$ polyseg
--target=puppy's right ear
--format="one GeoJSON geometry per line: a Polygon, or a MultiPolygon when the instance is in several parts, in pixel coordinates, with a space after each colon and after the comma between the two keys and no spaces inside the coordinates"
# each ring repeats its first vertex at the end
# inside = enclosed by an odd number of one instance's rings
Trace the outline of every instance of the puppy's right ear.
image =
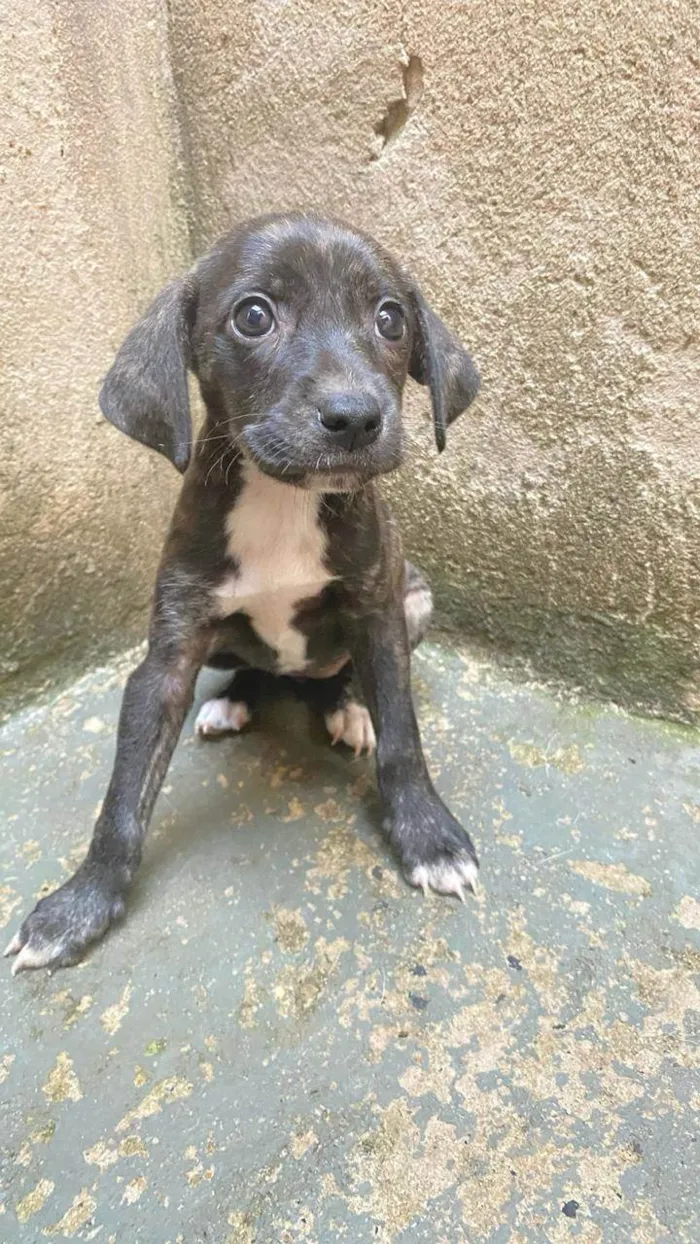
{"type": "Polygon", "coordinates": [[[189,461],[191,448],[191,424],[187,384],[187,370],[191,363],[191,333],[196,303],[196,287],[192,276],[169,283],[156,297],[141,319],[127,335],[101,388],[99,401],[104,417],[130,437],[163,454],[184,474],[189,461]]]}

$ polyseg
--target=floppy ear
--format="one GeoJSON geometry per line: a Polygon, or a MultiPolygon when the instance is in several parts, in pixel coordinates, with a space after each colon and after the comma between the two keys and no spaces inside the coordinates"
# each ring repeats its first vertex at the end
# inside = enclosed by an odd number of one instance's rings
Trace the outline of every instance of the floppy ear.
{"type": "Polygon", "coordinates": [[[191,362],[190,333],[194,314],[195,290],[192,277],[171,282],[156,297],[141,319],[127,335],[101,388],[99,402],[104,416],[128,436],[163,454],[184,474],[189,461],[191,445],[191,425],[187,384],[187,369],[191,362]]]}
{"type": "Polygon", "coordinates": [[[469,406],[476,396],[479,388],[479,376],[473,361],[456,337],[429,307],[419,290],[414,287],[412,297],[415,315],[415,331],[408,373],[419,383],[428,386],[430,390],[435,438],[439,453],[444,449],[446,428],[469,406]]]}

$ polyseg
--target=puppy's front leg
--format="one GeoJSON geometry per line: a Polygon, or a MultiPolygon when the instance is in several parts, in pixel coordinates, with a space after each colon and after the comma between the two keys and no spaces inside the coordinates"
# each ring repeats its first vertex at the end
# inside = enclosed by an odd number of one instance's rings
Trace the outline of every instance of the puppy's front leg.
{"type": "Polygon", "coordinates": [[[191,701],[199,663],[193,652],[165,650],[154,642],[142,664],[131,674],[126,686],[119,721],[116,759],[110,784],[85,861],[65,884],[38,903],[4,953],[17,955],[12,973],[26,968],[67,966],[77,961],[90,943],[102,937],[110,925],[123,914],[126,893],[140,862],[143,842],[150,816],[191,701]]]}
{"type": "Polygon", "coordinates": [[[364,621],[357,634],[352,650],[353,663],[371,714],[377,737],[377,776],[385,820],[384,826],[402,864],[406,878],[412,885],[464,898],[464,886],[476,889],[478,862],[471,839],[451,814],[433,787],[424,757],[410,691],[410,651],[402,599],[393,603],[381,614],[364,621]]]}

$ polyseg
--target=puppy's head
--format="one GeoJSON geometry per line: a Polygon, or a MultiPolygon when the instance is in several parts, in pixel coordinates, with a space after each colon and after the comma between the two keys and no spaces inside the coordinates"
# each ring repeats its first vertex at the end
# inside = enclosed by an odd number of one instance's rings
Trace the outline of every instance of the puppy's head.
{"type": "Polygon", "coordinates": [[[265,472],[289,483],[346,482],[352,487],[395,468],[402,458],[401,399],[407,374],[430,388],[437,448],[444,448],[446,426],[470,404],[478,389],[478,376],[469,355],[426,303],[415,284],[375,242],[350,228],[306,214],[265,217],[240,227],[217,244],[184,279],[168,284],[125,340],[103,385],[99,400],[105,416],[127,434],[165,455],[183,472],[190,458],[191,436],[186,374],[188,367],[197,375],[210,419],[265,472]]]}

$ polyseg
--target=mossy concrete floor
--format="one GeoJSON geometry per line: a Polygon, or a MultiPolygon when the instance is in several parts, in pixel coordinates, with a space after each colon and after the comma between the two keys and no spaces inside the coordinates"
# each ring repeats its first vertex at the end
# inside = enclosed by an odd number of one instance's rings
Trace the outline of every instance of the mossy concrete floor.
{"type": "MultiPolygon", "coordinates": [[[[156,812],[145,861],[125,922],[75,970],[1,977],[4,1179],[0,1233],[3,1243],[58,1237],[123,1244],[378,1241],[489,1244],[697,1242],[700,1237],[700,759],[697,735],[516,686],[468,654],[431,645],[415,655],[415,687],[424,737],[437,785],[473,832],[482,856],[483,896],[465,903],[420,895],[404,886],[379,835],[371,765],[329,747],[300,706],[271,706],[260,728],[216,744],[197,743],[188,724],[156,812]]],[[[80,857],[108,778],[124,667],[88,677],[49,705],[10,721],[5,731],[2,919],[8,937],[32,902],[66,876],[80,857]]]]}

